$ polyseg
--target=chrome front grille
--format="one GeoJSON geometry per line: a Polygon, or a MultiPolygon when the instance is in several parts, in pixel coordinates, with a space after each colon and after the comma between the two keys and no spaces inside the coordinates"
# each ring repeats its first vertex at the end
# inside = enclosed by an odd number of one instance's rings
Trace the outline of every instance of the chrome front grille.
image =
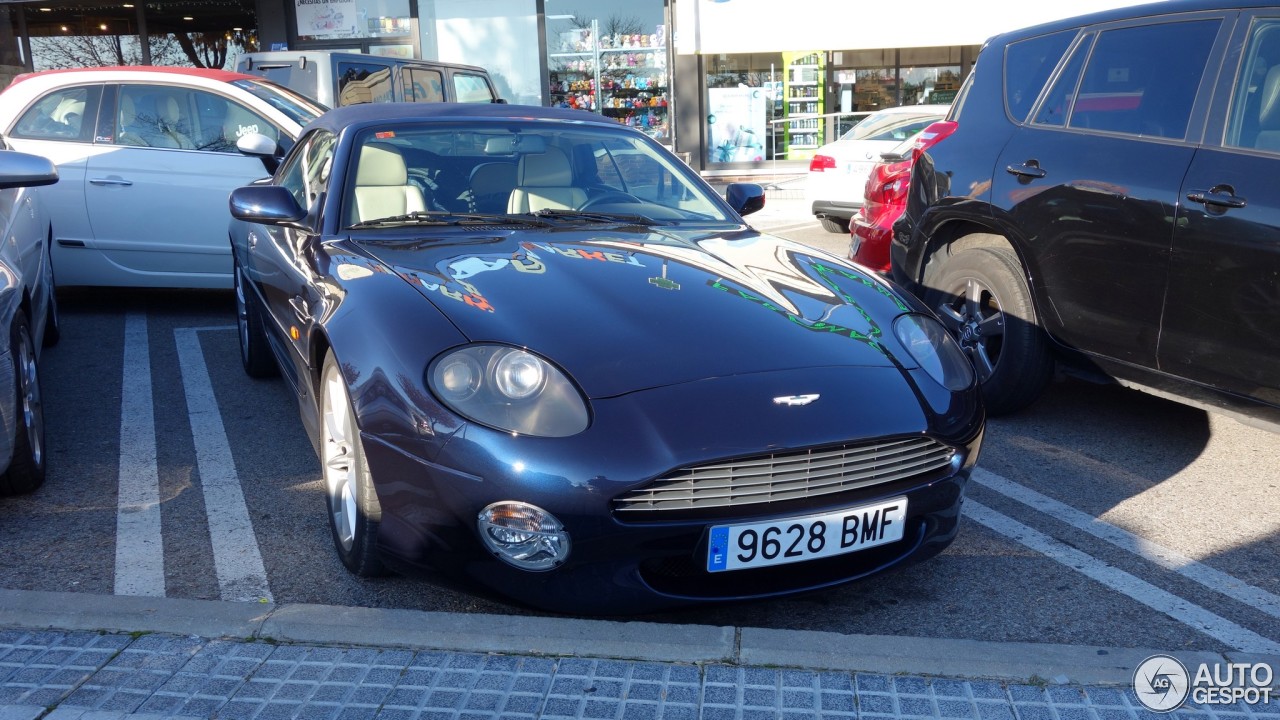
{"type": "Polygon", "coordinates": [[[955,450],[929,438],[917,438],[796,451],[753,457],[677,470],[645,487],[631,491],[614,500],[614,508],[620,512],[686,511],[770,503],[828,495],[916,476],[949,466],[955,450]]]}

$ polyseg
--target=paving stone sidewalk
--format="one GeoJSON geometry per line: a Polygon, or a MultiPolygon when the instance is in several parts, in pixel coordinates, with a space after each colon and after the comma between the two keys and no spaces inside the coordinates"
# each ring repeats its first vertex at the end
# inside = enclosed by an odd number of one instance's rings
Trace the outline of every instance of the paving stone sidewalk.
{"type": "Polygon", "coordinates": [[[1038,684],[707,664],[691,664],[272,643],[157,634],[0,630],[0,720],[154,720],[175,718],[264,719],[383,719],[580,718],[630,720],[797,720],[801,718],[1025,720],[1280,720],[1280,703],[1185,708],[1164,717],[1144,710],[1130,688],[1038,684]]]}

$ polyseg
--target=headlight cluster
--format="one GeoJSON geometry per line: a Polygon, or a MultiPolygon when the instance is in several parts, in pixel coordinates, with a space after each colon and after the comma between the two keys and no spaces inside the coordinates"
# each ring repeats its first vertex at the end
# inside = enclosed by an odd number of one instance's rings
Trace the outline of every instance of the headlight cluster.
{"type": "Polygon", "coordinates": [[[894,323],[895,335],[915,362],[933,379],[945,388],[954,392],[969,388],[975,380],[972,365],[959,346],[936,319],[920,314],[905,314],[897,318],[894,323]]]}
{"type": "Polygon", "coordinates": [[[586,405],[581,395],[562,372],[535,354],[519,348],[488,344],[477,344],[453,350],[439,357],[428,369],[428,385],[441,401],[455,412],[476,422],[506,431],[544,437],[566,437],[585,430],[589,421],[586,405]]]}
{"type": "Polygon", "coordinates": [[[481,511],[477,520],[479,532],[485,545],[503,560],[516,567],[527,570],[547,570],[563,563],[570,551],[570,539],[562,524],[551,514],[531,504],[515,501],[505,501],[492,504],[481,511]]]}

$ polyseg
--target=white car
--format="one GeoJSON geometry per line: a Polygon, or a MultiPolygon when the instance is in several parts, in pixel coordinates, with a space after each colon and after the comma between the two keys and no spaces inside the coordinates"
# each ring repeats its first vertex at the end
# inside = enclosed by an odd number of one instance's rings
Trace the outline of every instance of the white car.
{"type": "Polygon", "coordinates": [[[46,193],[47,204],[58,209],[53,216],[52,260],[59,285],[209,288],[230,288],[232,264],[226,229],[229,221],[228,197],[231,190],[271,173],[273,159],[249,156],[236,151],[237,138],[252,133],[265,135],[287,150],[305,124],[325,109],[304,96],[253,76],[217,70],[147,67],[47,71],[20,76],[0,95],[0,128],[14,149],[46,157],[55,162],[61,180],[46,193]]]}
{"type": "Polygon", "coordinates": [[[0,237],[5,241],[0,244],[0,327],[6,339],[0,343],[0,495],[11,495],[33,491],[43,483],[47,471],[42,399],[37,366],[41,346],[56,343],[59,333],[48,248],[51,232],[49,207],[35,187],[55,183],[59,179],[53,164],[47,159],[9,150],[0,138],[0,237]]]}
{"type": "Polygon", "coordinates": [[[932,123],[943,118],[950,105],[912,105],[885,109],[869,115],[834,142],[821,146],[811,160],[806,185],[806,197],[812,212],[830,233],[849,233],[849,222],[863,204],[864,188],[870,172],[883,153],[891,150],[932,123]]]}

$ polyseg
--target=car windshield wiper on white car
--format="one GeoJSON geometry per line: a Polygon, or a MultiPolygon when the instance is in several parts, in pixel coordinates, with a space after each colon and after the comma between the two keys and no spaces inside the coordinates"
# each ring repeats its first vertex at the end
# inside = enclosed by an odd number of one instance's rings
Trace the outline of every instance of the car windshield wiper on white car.
{"type": "Polygon", "coordinates": [[[415,211],[406,214],[363,221],[350,225],[348,229],[413,225],[456,226],[478,224],[488,225],[499,224],[509,225],[516,224],[540,227],[552,227],[549,223],[533,217],[503,214],[439,211],[415,211]]]}
{"type": "Polygon", "coordinates": [[[533,217],[575,220],[603,223],[620,223],[644,226],[654,226],[661,223],[646,216],[631,214],[555,209],[546,208],[529,213],[533,217]]]}

